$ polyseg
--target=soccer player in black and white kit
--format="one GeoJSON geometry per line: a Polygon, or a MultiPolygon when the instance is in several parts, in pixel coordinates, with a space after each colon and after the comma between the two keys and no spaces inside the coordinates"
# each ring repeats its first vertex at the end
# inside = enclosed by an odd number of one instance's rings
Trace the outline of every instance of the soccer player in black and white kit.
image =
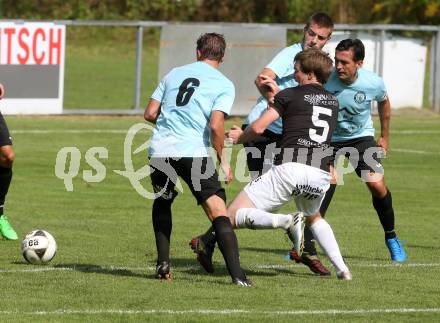
{"type": "MultiPolygon", "coordinates": [[[[263,114],[267,108],[266,86],[262,85],[262,80],[268,77],[274,80],[281,90],[287,88],[297,86],[298,84],[293,77],[294,67],[293,57],[303,50],[312,48],[321,49],[327,44],[331,37],[334,25],[331,17],[327,14],[323,12],[315,12],[308,20],[303,30],[303,38],[301,42],[295,43],[288,46],[281,50],[260,73],[255,80],[255,84],[261,95],[243,123],[242,129],[244,129],[263,114]]],[[[264,173],[270,169],[273,163],[273,156],[278,149],[282,131],[282,120],[280,118],[267,127],[263,134],[260,135],[253,140],[243,144],[246,151],[246,160],[250,176],[254,178],[264,173]]],[[[193,238],[190,244],[195,253],[201,254],[201,259],[206,249],[213,249],[215,244],[215,239],[214,232],[211,228],[206,234],[193,238]]],[[[307,266],[315,273],[322,275],[329,275],[330,271],[322,264],[316,255],[312,255],[305,252],[298,260],[307,266]]]]}
{"type": "MultiPolygon", "coordinates": [[[[12,142],[6,122],[0,112],[0,233],[2,237],[8,240],[17,240],[18,238],[17,234],[10,224],[7,218],[3,213],[3,210],[6,196],[8,192],[12,177],[12,166],[15,158],[15,154],[12,146],[12,142]]],[[[4,95],[4,87],[0,82],[0,99],[2,99],[4,95]]]]}
{"type": "MultiPolygon", "coordinates": [[[[263,132],[274,120],[282,117],[283,129],[280,146],[281,152],[275,161],[275,165],[266,173],[253,180],[237,196],[228,208],[228,216],[236,228],[266,229],[276,228],[291,229],[295,218],[290,214],[278,214],[270,213],[293,199],[300,214],[306,216],[306,224],[311,230],[315,238],[335,267],[339,279],[350,280],[352,276],[342,257],[331,227],[319,214],[319,208],[327,190],[330,186],[332,153],[330,146],[330,140],[336,126],[339,106],[336,97],[324,90],[323,85],[327,80],[332,68],[332,61],[325,52],[313,48],[299,53],[295,56],[294,77],[300,86],[286,89],[278,93],[279,89],[275,81],[269,78],[263,81],[268,88],[269,96],[269,107],[263,115],[248,126],[243,132],[235,127],[228,135],[236,143],[243,143],[251,140],[263,132]]],[[[297,228],[293,230],[298,234],[297,228]]],[[[294,246],[300,250],[299,245],[294,246]]]]}

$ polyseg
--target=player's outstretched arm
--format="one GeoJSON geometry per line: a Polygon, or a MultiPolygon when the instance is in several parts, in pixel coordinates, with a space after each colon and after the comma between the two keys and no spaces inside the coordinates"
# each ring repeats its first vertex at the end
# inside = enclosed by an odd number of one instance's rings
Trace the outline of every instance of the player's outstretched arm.
{"type": "Polygon", "coordinates": [[[150,99],[150,100],[144,112],[144,119],[152,123],[156,123],[156,121],[160,113],[161,102],[158,101],[154,99],[150,99]]]}
{"type": "Polygon", "coordinates": [[[261,116],[247,127],[243,132],[239,138],[237,142],[240,143],[245,143],[251,141],[261,134],[263,134],[269,125],[280,117],[279,113],[273,108],[270,108],[264,112],[261,116]]]}
{"type": "Polygon", "coordinates": [[[4,96],[4,91],[5,93],[4,88],[4,87],[2,83],[0,83],[0,98],[1,100],[4,96]]]}
{"type": "Polygon", "coordinates": [[[391,114],[391,105],[388,96],[383,101],[379,102],[378,103],[378,109],[381,127],[381,134],[377,141],[377,145],[383,149],[385,154],[386,154],[388,150],[389,138],[389,130],[391,114]]]}

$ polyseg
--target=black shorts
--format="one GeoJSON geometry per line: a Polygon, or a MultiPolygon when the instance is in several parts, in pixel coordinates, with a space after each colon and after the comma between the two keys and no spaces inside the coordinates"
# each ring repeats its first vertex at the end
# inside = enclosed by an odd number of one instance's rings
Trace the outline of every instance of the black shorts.
{"type": "MultiPolygon", "coordinates": [[[[254,141],[243,144],[246,152],[246,156],[247,164],[249,172],[254,172],[255,174],[250,176],[254,177],[261,175],[269,170],[272,166],[276,151],[275,149],[279,147],[279,144],[282,136],[280,134],[276,134],[268,130],[264,130],[266,131],[254,141]]],[[[242,125],[242,130],[243,130],[249,125],[242,125]]]]}
{"type": "Polygon", "coordinates": [[[0,146],[12,145],[12,139],[9,132],[6,122],[1,113],[0,114],[0,146]]]}
{"type": "Polygon", "coordinates": [[[364,171],[383,174],[384,172],[380,157],[381,151],[372,135],[365,137],[361,137],[346,141],[340,142],[332,142],[331,145],[334,149],[334,156],[336,161],[338,156],[342,154],[349,159],[350,162],[355,169],[357,175],[361,178],[361,172],[364,171]],[[357,151],[353,151],[354,148],[357,151]]]}
{"type": "Polygon", "coordinates": [[[201,204],[213,195],[217,195],[226,202],[226,194],[220,183],[214,163],[210,157],[206,157],[194,158],[184,157],[182,158],[150,158],[150,165],[154,170],[150,175],[155,194],[159,194],[164,199],[172,200],[177,196],[177,192],[175,186],[177,180],[177,176],[181,177],[189,187],[198,204],[201,204]]]}

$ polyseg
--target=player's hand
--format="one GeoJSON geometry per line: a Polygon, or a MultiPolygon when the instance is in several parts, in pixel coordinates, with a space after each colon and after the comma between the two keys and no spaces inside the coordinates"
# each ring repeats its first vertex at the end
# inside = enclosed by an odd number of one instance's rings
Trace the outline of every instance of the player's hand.
{"type": "Polygon", "coordinates": [[[231,183],[233,179],[233,175],[232,170],[228,162],[222,161],[220,166],[221,166],[222,171],[224,174],[225,175],[225,179],[224,179],[226,183],[227,184],[231,183]]]}
{"type": "Polygon", "coordinates": [[[274,101],[274,97],[280,90],[279,86],[278,85],[275,80],[265,75],[261,74],[260,73],[259,78],[260,84],[266,88],[267,90],[266,97],[269,103],[273,103],[274,101]]]}
{"type": "Polygon", "coordinates": [[[237,144],[239,138],[243,132],[243,130],[239,127],[237,125],[233,125],[230,130],[226,133],[227,137],[227,138],[232,139],[233,143],[233,144],[237,144]]]}
{"type": "Polygon", "coordinates": [[[268,76],[263,74],[258,75],[260,83],[267,86],[271,89],[278,88],[278,86],[275,80],[268,76]]]}
{"type": "Polygon", "coordinates": [[[4,91],[5,93],[4,88],[4,87],[2,83],[0,83],[0,98],[1,100],[4,96],[4,91]]]}
{"type": "Polygon", "coordinates": [[[377,142],[377,146],[381,148],[382,148],[384,158],[387,154],[388,148],[388,139],[382,136],[378,138],[377,142]]]}

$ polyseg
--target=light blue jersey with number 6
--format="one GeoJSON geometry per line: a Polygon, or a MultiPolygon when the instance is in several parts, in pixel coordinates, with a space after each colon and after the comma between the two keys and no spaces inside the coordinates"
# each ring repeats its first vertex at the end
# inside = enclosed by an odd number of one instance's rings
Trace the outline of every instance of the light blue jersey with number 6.
{"type": "Polygon", "coordinates": [[[233,83],[217,69],[202,61],[193,63],[172,69],[162,80],[150,98],[161,102],[161,109],[150,144],[149,157],[204,157],[209,156],[210,138],[210,129],[209,124],[212,110],[217,110],[229,115],[235,98],[235,89],[233,83]]]}

